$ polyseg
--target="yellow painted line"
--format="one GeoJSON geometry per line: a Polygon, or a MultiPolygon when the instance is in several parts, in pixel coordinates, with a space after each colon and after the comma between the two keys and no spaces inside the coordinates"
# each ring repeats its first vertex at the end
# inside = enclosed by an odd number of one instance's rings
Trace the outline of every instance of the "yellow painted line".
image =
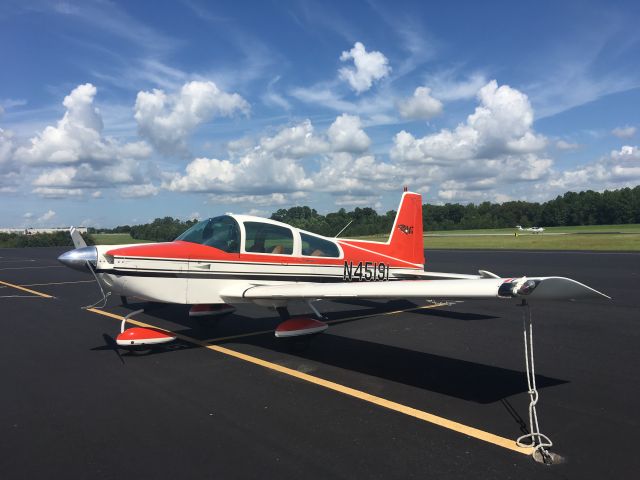
{"type": "MultiPolygon", "coordinates": [[[[218,345],[212,345],[191,337],[164,329],[160,329],[168,332],[180,339],[198,346],[224,354],[310,383],[380,406],[387,409],[413,417],[497,446],[526,455],[533,455],[533,449],[520,447],[512,440],[432,414],[349,387],[283,366],[218,345]]],[[[125,317],[109,312],[93,308],[86,310],[95,313],[122,321],[125,317]]],[[[132,319],[128,319],[128,323],[147,328],[159,328],[152,325],[132,319]]]]}
{"type": "Polygon", "coordinates": [[[45,298],[55,298],[51,295],[50,295],[20,286],[6,282],[0,280],[0,284],[13,288],[37,295],[37,296],[45,298]]]}
{"type": "MultiPolygon", "coordinates": [[[[377,316],[382,316],[395,315],[401,313],[416,311],[448,305],[448,303],[440,303],[438,304],[430,304],[425,306],[413,307],[394,311],[382,312],[377,313],[331,320],[325,320],[324,323],[333,324],[376,317],[377,316]]],[[[255,331],[242,334],[230,335],[232,336],[219,337],[203,340],[203,342],[210,343],[215,343],[225,341],[262,335],[274,332],[276,330],[271,329],[269,330],[255,331]]]]}

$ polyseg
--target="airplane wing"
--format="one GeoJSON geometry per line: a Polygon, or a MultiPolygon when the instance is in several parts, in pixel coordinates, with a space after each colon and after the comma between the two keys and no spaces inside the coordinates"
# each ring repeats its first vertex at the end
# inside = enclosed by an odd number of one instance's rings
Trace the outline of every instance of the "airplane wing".
{"type": "Polygon", "coordinates": [[[265,305],[289,300],[338,299],[395,299],[399,298],[440,299],[483,299],[506,298],[524,298],[538,300],[569,300],[589,298],[611,298],[604,294],[572,279],[561,277],[522,277],[520,278],[496,278],[433,280],[405,280],[386,282],[318,283],[296,283],[276,285],[248,285],[231,287],[221,292],[221,296],[230,303],[241,301],[249,301],[265,305]]]}

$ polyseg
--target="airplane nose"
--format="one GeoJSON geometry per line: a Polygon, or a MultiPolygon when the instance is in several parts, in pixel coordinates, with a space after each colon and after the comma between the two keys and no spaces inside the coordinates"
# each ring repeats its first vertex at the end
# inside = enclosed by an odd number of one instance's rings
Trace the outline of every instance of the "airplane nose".
{"type": "Polygon", "coordinates": [[[70,268],[81,271],[88,271],[87,261],[90,262],[95,266],[97,262],[97,249],[93,246],[88,246],[68,251],[59,256],[58,259],[62,264],[70,268]]]}

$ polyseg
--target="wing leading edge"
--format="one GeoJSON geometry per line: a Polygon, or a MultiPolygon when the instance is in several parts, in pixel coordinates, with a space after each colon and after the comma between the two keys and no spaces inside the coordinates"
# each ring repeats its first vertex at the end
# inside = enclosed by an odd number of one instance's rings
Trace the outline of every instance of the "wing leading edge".
{"type": "Polygon", "coordinates": [[[231,303],[239,301],[250,301],[267,305],[270,301],[279,302],[293,300],[363,298],[364,299],[394,299],[398,298],[447,299],[482,299],[505,298],[526,298],[538,300],[570,300],[592,298],[611,298],[606,295],[579,282],[565,277],[523,277],[519,278],[496,278],[433,280],[405,280],[390,282],[318,283],[296,283],[277,285],[250,285],[232,287],[222,292],[221,296],[231,303]]]}

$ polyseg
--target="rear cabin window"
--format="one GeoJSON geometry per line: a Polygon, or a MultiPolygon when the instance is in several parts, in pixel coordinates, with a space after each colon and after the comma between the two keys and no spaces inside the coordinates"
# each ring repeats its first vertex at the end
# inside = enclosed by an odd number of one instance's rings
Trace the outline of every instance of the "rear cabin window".
{"type": "Polygon", "coordinates": [[[336,258],[340,256],[339,250],[336,244],[330,241],[300,232],[302,245],[302,255],[307,256],[328,257],[332,257],[336,258]]]}
{"type": "Polygon", "coordinates": [[[252,253],[265,253],[272,254],[291,255],[293,251],[293,234],[290,229],[276,225],[258,222],[244,222],[246,235],[245,244],[245,251],[252,253]]]}

